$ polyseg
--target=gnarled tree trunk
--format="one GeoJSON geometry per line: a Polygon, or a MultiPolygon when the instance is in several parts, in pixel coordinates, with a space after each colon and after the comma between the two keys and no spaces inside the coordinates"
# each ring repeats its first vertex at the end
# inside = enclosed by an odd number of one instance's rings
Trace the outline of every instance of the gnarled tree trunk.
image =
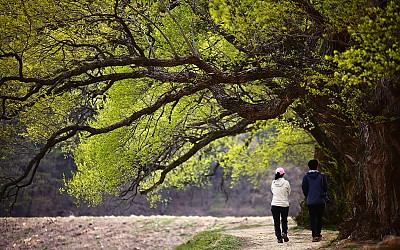
{"type": "Polygon", "coordinates": [[[353,181],[351,190],[353,191],[352,208],[350,218],[343,224],[340,237],[342,238],[350,236],[357,239],[380,238],[389,234],[400,234],[400,126],[400,120],[378,124],[367,124],[362,127],[357,154],[358,158],[356,164],[349,168],[353,181]]]}
{"type": "Polygon", "coordinates": [[[354,109],[359,113],[353,116],[343,113],[341,114],[330,108],[328,104],[317,98],[311,100],[314,108],[310,120],[314,126],[309,130],[323,150],[323,154],[317,154],[317,158],[323,163],[323,167],[331,178],[330,188],[340,201],[338,205],[343,207],[334,207],[334,216],[343,211],[343,220],[340,231],[340,238],[352,237],[358,239],[379,239],[390,234],[400,235],[400,101],[400,91],[397,78],[385,78],[380,81],[377,87],[370,89],[363,89],[365,96],[360,105],[354,109]],[[372,122],[378,117],[383,117],[387,120],[380,122],[372,122]],[[359,119],[366,119],[360,124],[359,119]],[[397,120],[388,121],[392,118],[397,118],[397,120]]]}

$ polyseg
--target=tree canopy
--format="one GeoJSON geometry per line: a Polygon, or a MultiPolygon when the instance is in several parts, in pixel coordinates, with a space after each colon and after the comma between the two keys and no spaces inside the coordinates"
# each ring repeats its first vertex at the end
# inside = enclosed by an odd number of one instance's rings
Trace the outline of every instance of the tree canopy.
{"type": "MultiPolygon", "coordinates": [[[[59,146],[72,153],[79,169],[72,180],[66,182],[67,192],[92,203],[100,203],[104,194],[130,196],[139,192],[157,197],[157,193],[164,185],[181,187],[191,183],[199,183],[218,166],[230,169],[234,175],[247,174],[256,181],[270,163],[296,159],[303,163],[311,157],[316,141],[327,159],[324,166],[340,188],[367,187],[368,176],[358,179],[348,175],[361,176],[363,163],[369,166],[368,157],[360,153],[360,141],[365,142],[366,131],[375,131],[374,124],[396,124],[399,118],[399,58],[399,4],[395,1],[308,1],[304,0],[234,1],[225,0],[177,1],[82,0],[66,1],[37,0],[14,2],[1,0],[0,65],[0,88],[2,129],[0,137],[3,142],[2,157],[15,157],[22,150],[21,143],[36,148],[35,157],[11,168],[1,167],[0,197],[3,202],[16,196],[19,189],[31,184],[42,157],[54,147],[59,146]],[[270,146],[271,141],[279,141],[274,148],[270,146]]],[[[391,214],[400,205],[399,195],[390,194],[396,205],[390,208],[391,214]]],[[[386,164],[396,177],[399,173],[390,159],[386,164]]],[[[399,230],[388,221],[381,230],[399,230]]],[[[346,199],[351,198],[349,192],[337,192],[346,199]]],[[[389,140],[386,144],[399,145],[389,140]]]]}

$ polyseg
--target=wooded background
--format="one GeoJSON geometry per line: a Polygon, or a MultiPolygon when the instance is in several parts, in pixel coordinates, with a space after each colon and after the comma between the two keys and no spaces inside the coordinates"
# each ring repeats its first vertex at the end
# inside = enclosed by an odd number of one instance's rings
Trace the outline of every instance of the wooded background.
{"type": "MultiPolygon", "coordinates": [[[[84,203],[77,204],[78,199],[60,191],[63,186],[63,175],[68,179],[72,177],[72,172],[77,170],[72,158],[66,158],[58,149],[45,157],[34,181],[29,189],[22,190],[10,215],[14,217],[81,216],[91,216],[120,215],[126,216],[133,215],[167,215],[188,216],[192,215],[199,216],[215,216],[219,217],[230,216],[271,216],[270,206],[272,195],[270,188],[271,183],[274,177],[274,169],[270,170],[262,180],[260,185],[257,189],[245,178],[241,177],[234,187],[230,187],[231,177],[224,177],[221,169],[216,171],[215,175],[210,177],[210,184],[205,187],[188,187],[184,190],[171,188],[164,194],[172,199],[168,202],[158,202],[153,209],[144,197],[136,197],[135,201],[122,201],[110,196],[105,203],[92,207],[84,203]]],[[[301,191],[301,182],[302,176],[307,170],[307,166],[297,166],[293,164],[285,164],[286,173],[285,177],[291,184],[292,192],[289,198],[290,202],[290,216],[296,216],[300,209],[300,201],[304,200],[301,191]]]]}

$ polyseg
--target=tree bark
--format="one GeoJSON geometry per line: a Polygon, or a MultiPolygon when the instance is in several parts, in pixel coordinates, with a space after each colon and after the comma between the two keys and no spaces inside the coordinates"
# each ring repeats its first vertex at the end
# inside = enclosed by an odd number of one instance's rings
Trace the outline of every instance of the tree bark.
{"type": "Polygon", "coordinates": [[[352,210],[349,219],[343,223],[340,234],[340,238],[345,238],[349,236],[353,238],[360,239],[382,238],[383,236],[391,234],[400,234],[400,186],[398,182],[400,179],[400,119],[396,121],[378,124],[367,124],[362,127],[357,152],[358,161],[353,167],[349,169],[354,181],[352,184],[353,197],[352,210]]]}

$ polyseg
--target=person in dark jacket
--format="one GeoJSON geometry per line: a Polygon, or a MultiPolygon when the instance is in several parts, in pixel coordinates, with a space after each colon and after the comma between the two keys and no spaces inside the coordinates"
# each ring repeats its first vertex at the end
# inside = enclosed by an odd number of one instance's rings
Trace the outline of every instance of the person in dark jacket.
{"type": "Polygon", "coordinates": [[[322,220],[324,214],[325,208],[325,203],[323,198],[327,191],[328,187],[326,175],[324,175],[317,170],[319,164],[317,160],[311,160],[308,162],[309,172],[303,177],[302,184],[302,189],[303,193],[306,198],[306,202],[309,212],[310,221],[310,225],[312,233],[313,242],[317,242],[321,240],[322,220]]]}

